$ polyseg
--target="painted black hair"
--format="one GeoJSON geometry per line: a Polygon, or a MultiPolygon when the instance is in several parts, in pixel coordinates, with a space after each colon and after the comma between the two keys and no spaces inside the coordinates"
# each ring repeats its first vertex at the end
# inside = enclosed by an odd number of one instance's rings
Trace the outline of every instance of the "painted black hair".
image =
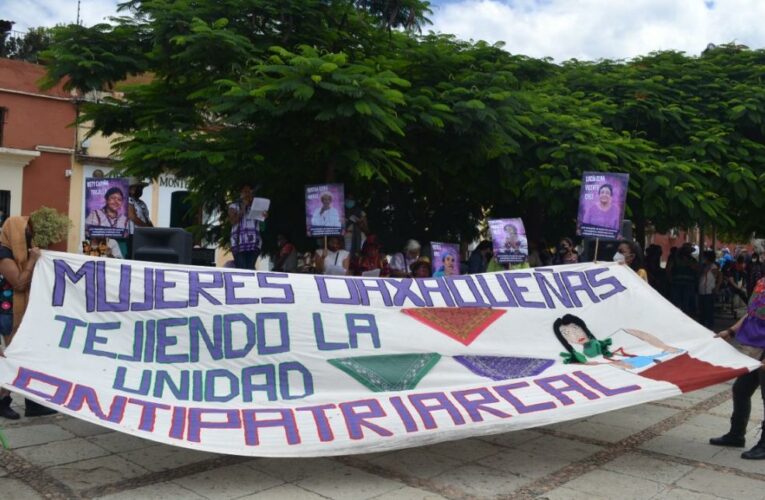
{"type": "Polygon", "coordinates": [[[561,331],[561,326],[572,325],[576,325],[582,329],[590,340],[596,340],[596,337],[591,332],[584,321],[577,316],[570,314],[567,314],[555,320],[553,327],[554,333],[556,337],[566,350],[573,355],[575,351],[569,342],[566,340],[561,331]]]}

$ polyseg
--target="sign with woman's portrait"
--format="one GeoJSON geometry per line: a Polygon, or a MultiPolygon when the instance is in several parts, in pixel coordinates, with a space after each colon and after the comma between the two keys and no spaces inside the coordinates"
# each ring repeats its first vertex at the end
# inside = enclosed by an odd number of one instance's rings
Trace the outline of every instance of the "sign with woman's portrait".
{"type": "Polygon", "coordinates": [[[307,233],[308,237],[335,235],[342,235],[345,216],[344,211],[344,184],[324,184],[318,185],[306,186],[305,196],[307,233]]]}
{"type": "Polygon", "coordinates": [[[457,244],[437,242],[431,242],[433,269],[433,277],[452,276],[460,274],[460,268],[459,247],[457,244]]]}
{"type": "Polygon", "coordinates": [[[85,231],[88,238],[128,238],[128,195],[129,183],[127,178],[87,178],[85,184],[85,202],[86,208],[85,231]]]}
{"type": "Polygon", "coordinates": [[[586,237],[613,239],[619,239],[626,201],[629,179],[629,174],[597,172],[584,172],[581,187],[577,223],[577,234],[586,237]]]}
{"type": "Polygon", "coordinates": [[[524,262],[528,256],[528,244],[526,236],[525,229],[522,219],[518,218],[510,219],[493,219],[488,221],[493,244],[493,249],[494,255],[498,263],[504,264],[509,263],[514,264],[524,262]]]}

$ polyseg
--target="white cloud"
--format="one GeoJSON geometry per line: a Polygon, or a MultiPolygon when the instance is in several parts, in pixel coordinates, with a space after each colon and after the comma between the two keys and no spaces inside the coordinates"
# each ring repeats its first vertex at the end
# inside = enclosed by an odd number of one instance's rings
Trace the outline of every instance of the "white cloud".
{"type": "MultiPolygon", "coordinates": [[[[0,18],[16,22],[13,29],[17,31],[25,31],[32,27],[45,26],[51,27],[57,24],[75,23],[77,17],[77,0],[0,0],[0,18]]],[[[107,17],[116,15],[116,6],[119,0],[80,0],[80,16],[82,24],[89,26],[105,21],[107,17]]]]}
{"type": "Polygon", "coordinates": [[[519,0],[511,1],[487,0],[460,0],[434,5],[432,18],[434,31],[454,34],[463,39],[485,40],[489,42],[504,41],[506,51],[537,57],[551,57],[559,61],[572,58],[585,59],[613,58],[624,59],[656,50],[679,50],[698,55],[710,42],[718,44],[734,41],[756,48],[765,47],[765,31],[758,29],[765,16],[765,0],[720,0],[716,2],[700,0],[519,0]]]}
{"type": "MultiPolygon", "coordinates": [[[[507,51],[537,57],[551,57],[559,61],[572,58],[587,59],[610,58],[623,59],[657,50],[675,49],[697,54],[710,43],[725,43],[735,41],[756,49],[765,47],[765,31],[758,28],[765,17],[765,0],[476,0],[434,0],[433,30],[445,33],[452,33],[463,39],[482,39],[490,42],[505,41],[507,51]]],[[[20,32],[35,26],[48,26],[76,21],[77,0],[0,0],[0,18],[16,21],[14,29],[20,32]]],[[[116,5],[120,0],[81,0],[81,18],[84,25],[92,25],[116,14],[116,5]]]]}

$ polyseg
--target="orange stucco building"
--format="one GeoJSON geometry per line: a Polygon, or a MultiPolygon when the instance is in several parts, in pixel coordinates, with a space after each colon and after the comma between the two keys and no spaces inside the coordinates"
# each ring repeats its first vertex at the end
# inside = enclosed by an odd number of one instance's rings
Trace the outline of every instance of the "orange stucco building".
{"type": "Polygon", "coordinates": [[[66,91],[59,85],[48,90],[39,90],[38,83],[45,73],[44,67],[35,64],[0,58],[0,209],[7,215],[26,215],[44,205],[68,214],[71,168],[76,140],[76,128],[72,126],[76,116],[76,106],[72,94],[66,91]]]}

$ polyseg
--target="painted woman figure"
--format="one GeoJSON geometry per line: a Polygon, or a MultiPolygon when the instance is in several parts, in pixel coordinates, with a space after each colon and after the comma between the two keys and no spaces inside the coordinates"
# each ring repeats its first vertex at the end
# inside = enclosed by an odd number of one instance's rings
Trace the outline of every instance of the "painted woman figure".
{"type": "Polygon", "coordinates": [[[733,378],[749,371],[745,368],[737,369],[715,365],[708,362],[691,356],[682,349],[668,345],[656,337],[642,330],[626,328],[620,330],[638,339],[646,344],[647,349],[638,345],[628,348],[643,352],[630,352],[621,347],[614,349],[611,338],[600,340],[592,333],[582,319],[572,314],[567,314],[553,322],[554,334],[566,351],[561,353],[564,364],[609,365],[635,373],[645,378],[674,384],[683,392],[688,392],[733,378]]]}
{"type": "Polygon", "coordinates": [[[561,353],[565,363],[600,364],[611,364],[629,370],[639,370],[650,366],[673,354],[682,352],[681,350],[666,344],[654,336],[641,330],[633,329],[623,329],[623,331],[658,349],[655,354],[645,355],[638,355],[627,353],[621,348],[611,353],[612,339],[598,340],[591,332],[583,320],[575,315],[567,314],[554,322],[553,329],[556,336],[567,352],[561,353]],[[574,348],[579,346],[580,350],[574,348]]]}

